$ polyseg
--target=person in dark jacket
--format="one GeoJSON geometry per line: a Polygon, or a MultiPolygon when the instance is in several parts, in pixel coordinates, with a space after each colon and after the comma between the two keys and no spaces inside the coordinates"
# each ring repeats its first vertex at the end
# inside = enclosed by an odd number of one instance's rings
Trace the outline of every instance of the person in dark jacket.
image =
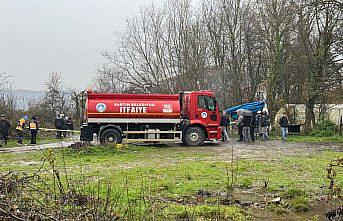
{"type": "Polygon", "coordinates": [[[63,119],[61,115],[62,114],[58,114],[56,118],[55,117],[55,121],[54,123],[55,127],[57,130],[56,137],[57,139],[61,139],[62,132],[59,130],[62,130],[63,126],[63,119]]]}
{"type": "Polygon", "coordinates": [[[62,133],[64,139],[65,138],[67,137],[67,130],[66,132],[67,128],[67,118],[63,115],[65,114],[61,114],[62,122],[62,131],[63,129],[62,133]]]}
{"type": "Polygon", "coordinates": [[[35,116],[34,115],[29,123],[29,127],[31,134],[31,144],[34,145],[36,144],[36,139],[39,128],[37,120],[35,116]]]}
{"type": "Polygon", "coordinates": [[[264,140],[264,141],[269,139],[268,131],[269,125],[270,127],[269,116],[268,114],[265,110],[262,114],[261,120],[262,136],[262,140],[264,140]]]}
{"type": "Polygon", "coordinates": [[[2,145],[3,140],[4,142],[4,144],[7,145],[9,130],[11,126],[9,122],[6,118],[4,114],[2,114],[0,120],[0,148],[2,145]]]}
{"type": "Polygon", "coordinates": [[[283,143],[285,140],[286,142],[286,138],[288,134],[288,118],[286,112],[284,112],[282,117],[281,118],[279,122],[279,124],[281,128],[281,133],[283,143]]]}
{"type": "Polygon", "coordinates": [[[238,139],[237,142],[242,142],[243,140],[243,122],[244,118],[242,114],[243,113],[237,113],[238,115],[237,125],[239,137],[239,141],[238,139]]]}
{"type": "Polygon", "coordinates": [[[243,114],[244,119],[243,117],[243,141],[246,142],[250,142],[252,138],[251,139],[251,134],[250,127],[251,129],[252,116],[244,115],[243,114]]]}
{"type": "Polygon", "coordinates": [[[262,125],[261,127],[262,119],[262,113],[261,111],[257,111],[256,118],[255,116],[256,124],[257,132],[260,138],[261,136],[261,139],[263,135],[262,134],[262,125]]]}
{"type": "Polygon", "coordinates": [[[71,117],[66,118],[67,120],[66,119],[66,124],[67,130],[71,130],[68,132],[68,136],[70,136],[73,134],[72,130],[74,130],[74,126],[73,121],[71,117]]]}
{"type": "Polygon", "coordinates": [[[74,128],[73,122],[71,118],[72,117],[67,117],[65,118],[66,130],[68,130],[66,133],[66,136],[69,137],[71,136],[72,132],[70,130],[73,130],[74,128]]]}
{"type": "Polygon", "coordinates": [[[224,142],[229,140],[229,137],[227,131],[227,126],[229,125],[228,123],[228,119],[225,111],[224,111],[221,117],[220,126],[222,134],[222,141],[224,141],[224,142]]]}
{"type": "Polygon", "coordinates": [[[258,122],[256,122],[256,116],[252,116],[251,118],[250,129],[250,133],[251,141],[254,142],[255,142],[255,131],[256,123],[258,126],[258,122]]]}

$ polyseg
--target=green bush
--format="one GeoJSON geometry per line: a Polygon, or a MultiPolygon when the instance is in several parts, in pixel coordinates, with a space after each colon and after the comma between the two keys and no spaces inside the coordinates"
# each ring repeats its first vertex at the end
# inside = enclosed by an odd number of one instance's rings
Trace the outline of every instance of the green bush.
{"type": "Polygon", "coordinates": [[[292,188],[291,188],[287,190],[282,193],[282,197],[289,199],[293,199],[297,197],[301,197],[306,195],[306,194],[303,190],[292,188]]]}
{"type": "Polygon", "coordinates": [[[297,212],[305,212],[309,210],[309,201],[306,197],[302,196],[303,197],[298,197],[294,199],[291,202],[292,207],[293,205],[293,210],[297,212]]]}
{"type": "Polygon", "coordinates": [[[251,179],[247,178],[246,178],[242,180],[242,182],[241,186],[245,188],[251,188],[253,184],[253,181],[251,179]]]}
{"type": "Polygon", "coordinates": [[[327,137],[334,136],[336,133],[337,126],[333,123],[332,122],[327,120],[323,120],[318,122],[313,130],[310,134],[310,135],[320,137],[327,137]]]}

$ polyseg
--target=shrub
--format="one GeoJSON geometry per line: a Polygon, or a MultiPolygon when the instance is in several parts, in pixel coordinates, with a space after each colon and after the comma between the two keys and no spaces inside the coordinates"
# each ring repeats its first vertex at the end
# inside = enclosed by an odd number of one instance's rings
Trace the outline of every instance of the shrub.
{"type": "Polygon", "coordinates": [[[327,137],[335,135],[337,127],[335,124],[330,121],[327,120],[323,120],[318,122],[313,130],[310,134],[310,135],[320,137],[327,137]]]}
{"type": "Polygon", "coordinates": [[[242,182],[241,186],[245,188],[251,188],[253,184],[253,181],[250,179],[246,178],[242,180],[242,182]]]}
{"type": "Polygon", "coordinates": [[[291,203],[293,207],[294,211],[299,212],[305,212],[309,210],[309,205],[308,207],[309,202],[307,198],[305,197],[299,197],[295,198],[295,199],[291,201],[291,203]]]}
{"type": "Polygon", "coordinates": [[[301,197],[306,195],[304,191],[299,189],[292,188],[290,189],[289,189],[282,193],[282,196],[286,198],[291,199],[298,197],[301,197]]]}

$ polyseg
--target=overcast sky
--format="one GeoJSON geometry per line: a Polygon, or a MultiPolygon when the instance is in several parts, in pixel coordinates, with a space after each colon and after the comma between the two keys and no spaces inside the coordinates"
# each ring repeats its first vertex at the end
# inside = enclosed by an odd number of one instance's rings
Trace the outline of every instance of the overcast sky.
{"type": "Polygon", "coordinates": [[[48,72],[61,72],[68,87],[83,89],[90,86],[95,76],[95,68],[105,60],[100,56],[100,51],[113,48],[115,33],[124,29],[127,17],[138,13],[140,7],[153,1],[159,4],[163,0],[0,0],[0,71],[11,75],[16,89],[44,90],[48,72]]]}

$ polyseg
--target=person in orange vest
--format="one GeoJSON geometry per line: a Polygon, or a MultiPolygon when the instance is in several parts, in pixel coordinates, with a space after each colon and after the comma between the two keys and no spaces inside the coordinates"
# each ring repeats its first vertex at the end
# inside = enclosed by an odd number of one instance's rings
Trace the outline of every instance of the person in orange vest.
{"type": "Polygon", "coordinates": [[[29,123],[29,127],[31,134],[31,144],[34,145],[36,144],[36,139],[39,128],[37,120],[35,116],[34,115],[29,123]]]}
{"type": "Polygon", "coordinates": [[[21,122],[19,120],[17,127],[16,126],[17,139],[17,143],[19,144],[23,144],[23,126],[21,122]]]}
{"type": "Polygon", "coordinates": [[[24,117],[23,117],[19,119],[19,123],[21,126],[23,130],[26,126],[26,119],[25,121],[24,117]]]}

